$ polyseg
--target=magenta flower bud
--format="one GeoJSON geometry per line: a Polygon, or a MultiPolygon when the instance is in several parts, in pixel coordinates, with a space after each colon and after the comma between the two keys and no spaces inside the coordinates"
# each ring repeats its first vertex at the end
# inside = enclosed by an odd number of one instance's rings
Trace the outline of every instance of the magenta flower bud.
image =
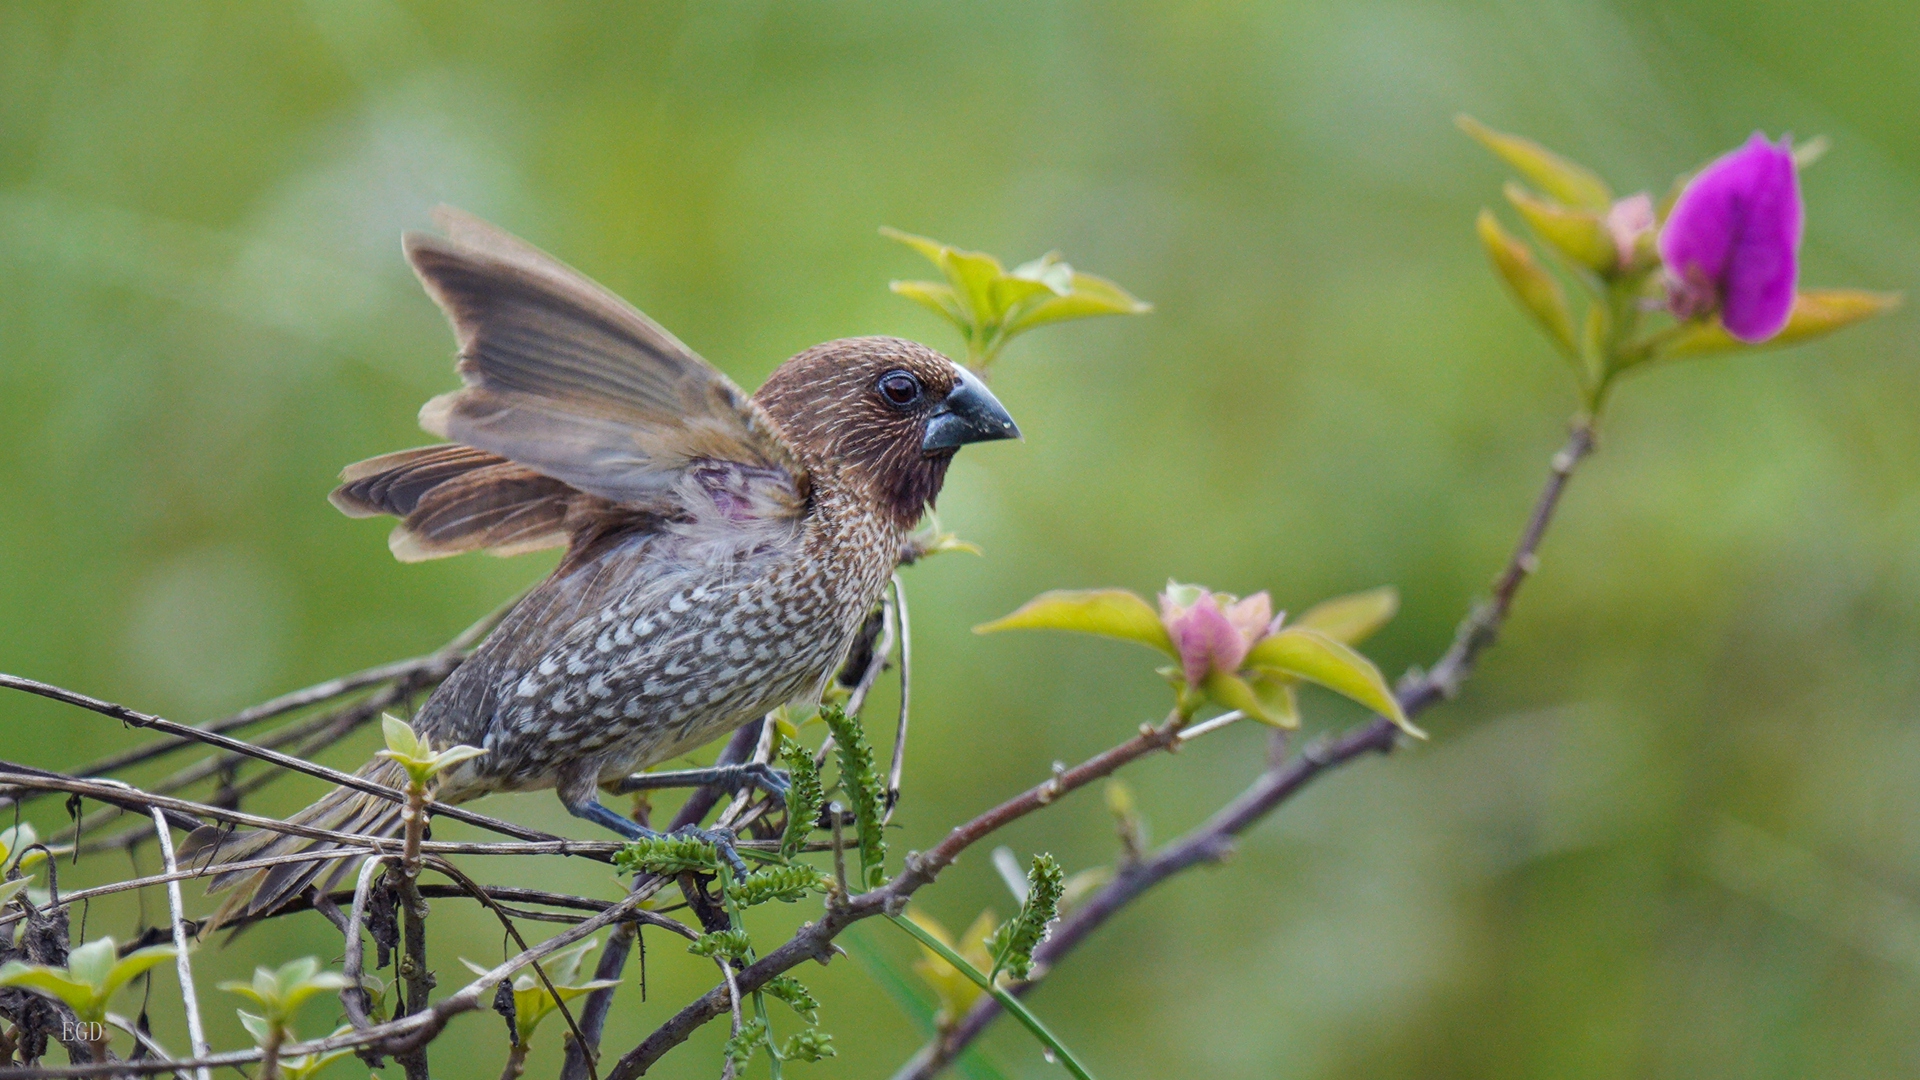
{"type": "Polygon", "coordinates": [[[1717,310],[1729,335],[1752,344],[1775,336],[1785,325],[1794,303],[1803,214],[1790,142],[1784,139],[1776,145],[1757,131],[1744,146],[1712,162],[1690,181],[1679,196],[1659,237],[1658,247],[1669,278],[1669,305],[1676,318],[1688,320],[1717,310]]]}
{"type": "Polygon", "coordinates": [[[1231,675],[1239,671],[1252,645],[1277,629],[1278,620],[1273,617],[1270,598],[1265,591],[1230,603],[1224,609],[1211,591],[1190,586],[1170,585],[1160,598],[1162,621],[1180,658],[1183,672],[1189,685],[1200,686],[1211,673],[1231,675]]]}

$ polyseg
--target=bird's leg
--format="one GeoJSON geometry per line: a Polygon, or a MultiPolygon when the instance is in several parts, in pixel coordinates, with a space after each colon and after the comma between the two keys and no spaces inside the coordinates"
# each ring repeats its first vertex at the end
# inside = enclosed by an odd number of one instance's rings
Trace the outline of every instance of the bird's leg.
{"type": "Polygon", "coordinates": [[[615,794],[624,794],[636,791],[714,785],[732,789],[748,786],[764,791],[783,808],[790,782],[786,772],[761,762],[744,763],[683,770],[662,771],[634,774],[613,783],[608,789],[615,794]]]}
{"type": "Polygon", "coordinates": [[[688,836],[713,845],[720,857],[724,859],[737,877],[746,877],[749,871],[735,848],[735,836],[729,828],[707,829],[692,824],[664,833],[639,825],[603,805],[589,792],[586,798],[578,800],[563,800],[565,807],[573,816],[599,824],[629,840],[662,839],[671,836],[688,836]]]}

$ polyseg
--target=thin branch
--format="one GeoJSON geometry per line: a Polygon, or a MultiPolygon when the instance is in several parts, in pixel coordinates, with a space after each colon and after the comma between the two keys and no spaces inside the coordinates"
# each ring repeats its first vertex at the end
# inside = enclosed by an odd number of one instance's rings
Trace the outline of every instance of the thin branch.
{"type": "MultiPolygon", "coordinates": [[[[157,807],[174,813],[195,816],[314,839],[326,840],[352,847],[399,853],[402,840],[321,829],[167,796],[152,795],[122,786],[116,781],[94,781],[16,772],[0,772],[0,788],[11,787],[59,790],[119,804],[157,807]]],[[[565,854],[609,862],[623,844],[609,841],[578,841],[553,837],[522,842],[423,842],[421,851],[437,854],[528,855],[565,854]]],[[[168,819],[183,829],[197,828],[202,822],[183,823],[170,812],[168,819]]],[[[537,836],[550,836],[533,830],[520,830],[537,836]]]]}
{"type": "MultiPolygon", "coordinates": [[[[405,802],[404,793],[363,778],[255,746],[247,742],[184,725],[57,686],[12,675],[0,674],[0,688],[16,689],[86,709],[133,726],[151,729],[222,748],[395,802],[405,802]]],[[[434,804],[431,813],[525,840],[548,841],[561,839],[553,835],[442,804],[434,804]]]]}
{"type": "MultiPolygon", "coordinates": [[[[444,651],[379,666],[314,685],[248,708],[227,718],[193,726],[194,731],[217,735],[227,734],[275,717],[389,681],[408,681],[418,686],[440,681],[457,666],[464,654],[449,657],[444,651]]],[[[160,740],[85,764],[74,769],[73,774],[92,776],[106,775],[195,745],[201,740],[185,737],[160,740]]]]}
{"type": "Polygon", "coordinates": [[[1402,705],[1424,709],[1435,700],[1455,696],[1469,675],[1479,654],[1495,641],[1521,585],[1539,566],[1538,549],[1574,469],[1594,450],[1594,432],[1590,423],[1577,422],[1571,427],[1567,443],[1551,458],[1549,478],[1535,504],[1513,554],[1494,583],[1491,599],[1477,606],[1462,623],[1451,646],[1430,671],[1412,680],[1411,694],[1402,705]]]}
{"type": "MultiPolygon", "coordinates": [[[[56,896],[40,910],[51,912],[99,897],[184,880],[205,877],[217,872],[238,871],[264,868],[288,863],[330,860],[346,856],[375,854],[370,850],[338,848],[326,851],[299,852],[250,860],[224,865],[215,870],[194,866],[172,872],[113,882],[56,896]]],[[[16,911],[0,915],[0,931],[4,931],[13,924],[26,917],[24,913],[16,911]]]]}
{"type": "MultiPolygon", "coordinates": [[[[178,880],[168,881],[166,888],[169,905],[177,974],[180,985],[192,1055],[203,1058],[209,1051],[204,1032],[189,956],[189,939],[186,931],[182,896],[178,880]]],[[[167,873],[178,872],[176,856],[165,814],[157,808],[152,811],[157,838],[167,873]]],[[[204,1067],[196,1070],[197,1080],[210,1080],[210,1071],[204,1067]]]]}
{"type": "MultiPolygon", "coordinates": [[[[420,848],[426,826],[428,796],[424,780],[415,779],[409,784],[407,808],[403,818],[405,836],[402,857],[387,872],[390,881],[397,867],[404,949],[399,972],[407,987],[399,1010],[409,1015],[427,1010],[431,989],[437,984],[428,966],[426,934],[427,905],[419,894],[417,881],[422,859],[420,848]]],[[[430,1080],[428,1044],[423,1042],[397,1056],[409,1080],[430,1080]]]]}
{"type": "MultiPolygon", "coordinates": [[[[280,715],[390,681],[407,684],[409,692],[442,681],[519,600],[518,595],[468,627],[446,645],[430,654],[384,664],[308,686],[247,708],[224,719],[193,726],[196,731],[212,734],[226,734],[280,715]]],[[[193,745],[199,740],[188,737],[161,740],[92,762],[71,771],[73,775],[102,776],[193,745]]]]}
{"type": "MultiPolygon", "coordinates": [[[[137,1046],[156,1056],[156,1060],[164,1062],[172,1062],[172,1056],[149,1032],[141,1029],[138,1023],[118,1014],[108,1012],[104,1014],[106,1023],[123,1031],[133,1038],[137,1046]]],[[[173,1073],[178,1080],[186,1080],[185,1075],[176,1068],[173,1073]]],[[[204,1075],[205,1071],[201,1070],[198,1075],[204,1075]]]]}
{"type": "Polygon", "coordinates": [[[363,1032],[373,1026],[368,1011],[370,1000],[364,984],[364,950],[361,940],[362,927],[366,925],[368,901],[373,872],[385,860],[380,855],[365,860],[359,870],[347,924],[344,934],[343,973],[350,984],[341,991],[343,1007],[353,1028],[363,1032]]]}
{"type": "Polygon", "coordinates": [[[896,572],[891,579],[894,602],[894,613],[899,629],[900,671],[897,728],[888,777],[882,825],[890,823],[900,797],[908,730],[911,669],[911,634],[907,603],[904,593],[904,585],[896,572]]]}
{"type": "MultiPolygon", "coordinates": [[[[0,760],[0,777],[14,776],[13,786],[20,792],[48,790],[69,790],[60,783],[75,779],[64,774],[0,760]]],[[[104,781],[93,786],[98,790],[93,795],[96,801],[144,815],[153,805],[143,798],[144,794],[117,781],[104,781]]],[[[169,809],[166,819],[175,827],[190,831],[203,823],[189,813],[169,809]]],[[[0,795],[11,796],[17,792],[5,790],[8,780],[0,779],[0,795]]]]}
{"type": "MultiPolygon", "coordinates": [[[[398,683],[344,709],[321,713],[274,730],[252,745],[269,750],[302,740],[293,755],[305,760],[341,739],[412,691],[398,683]]],[[[225,752],[200,760],[156,782],[142,786],[142,790],[156,794],[171,794],[233,769],[248,759],[244,754],[225,752]]],[[[110,808],[86,815],[77,826],[70,826],[53,835],[52,842],[65,842],[99,829],[119,817],[123,810],[110,808]]],[[[284,770],[270,768],[244,783],[222,788],[217,794],[233,805],[279,778],[289,774],[284,770]]],[[[153,836],[144,826],[106,839],[81,845],[81,854],[102,850],[123,850],[153,836]]],[[[97,771],[75,771],[67,775],[80,776],[102,775],[97,771]]]]}
{"type": "MultiPolygon", "coordinates": [[[[741,992],[733,965],[728,958],[716,953],[713,958],[722,972],[723,984],[727,991],[728,1005],[731,1016],[731,1037],[737,1039],[740,1034],[742,1026],[741,992]]],[[[732,1080],[737,1074],[735,1059],[729,1055],[723,1065],[723,1080],[732,1080]]]]}

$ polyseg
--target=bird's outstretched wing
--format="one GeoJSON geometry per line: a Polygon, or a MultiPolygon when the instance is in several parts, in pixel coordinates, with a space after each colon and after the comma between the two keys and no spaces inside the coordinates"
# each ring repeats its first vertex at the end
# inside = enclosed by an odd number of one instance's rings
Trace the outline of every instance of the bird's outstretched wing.
{"type": "Polygon", "coordinates": [[[383,455],[348,467],[329,500],[351,518],[390,514],[403,520],[390,537],[390,547],[401,561],[420,561],[481,549],[503,556],[563,545],[584,527],[634,516],[608,500],[590,495],[505,458],[458,444],[441,444],[383,455]]]}
{"type": "Polygon", "coordinates": [[[604,517],[697,515],[700,508],[681,505],[716,478],[737,474],[756,481],[751,500],[710,492],[725,507],[749,506],[762,525],[797,517],[804,511],[808,478],[766,414],[735,384],[631,305],[543,252],[472,216],[443,206],[434,214],[446,237],[410,232],[403,241],[407,258],[456,331],[463,388],[430,400],[420,413],[423,428],[454,443],[374,458],[347,469],[332,501],[349,514],[393,513],[404,519],[391,545],[402,559],[430,558],[482,547],[506,553],[557,545],[604,517]],[[739,469],[689,468],[697,463],[726,463],[739,469]]]}

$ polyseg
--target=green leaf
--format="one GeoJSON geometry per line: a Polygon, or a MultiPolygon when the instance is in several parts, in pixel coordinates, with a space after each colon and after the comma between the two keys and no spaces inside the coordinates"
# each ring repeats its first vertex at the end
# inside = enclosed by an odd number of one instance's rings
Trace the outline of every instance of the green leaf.
{"type": "Polygon", "coordinates": [[[271,1040],[276,1026],[265,1017],[242,1009],[235,1009],[243,1027],[254,1039],[257,1045],[264,1046],[271,1040]]]}
{"type": "Polygon", "coordinates": [[[994,281],[1006,274],[998,260],[987,254],[955,248],[931,239],[882,226],[881,235],[911,247],[934,263],[946,278],[962,318],[961,326],[977,328],[998,320],[993,319],[992,290],[994,281]]]}
{"type": "Polygon", "coordinates": [[[109,998],[127,983],[155,967],[173,960],[177,955],[177,950],[169,945],[144,947],[122,958],[110,968],[101,987],[100,997],[109,998]]]}
{"type": "Polygon", "coordinates": [[[590,938],[551,955],[544,963],[544,967],[550,979],[559,987],[574,983],[577,979],[586,954],[596,946],[598,940],[590,938]]]}
{"type": "Polygon", "coordinates": [[[1326,600],[1309,609],[1292,625],[1319,632],[1346,645],[1355,645],[1369,637],[1393,618],[1397,612],[1399,601],[1397,590],[1389,585],[1326,600]]]}
{"type": "Polygon", "coordinates": [[[1065,880],[1058,906],[1062,912],[1071,911],[1087,898],[1114,881],[1115,868],[1111,866],[1097,866],[1078,872],[1065,880]]]}
{"type": "Polygon", "coordinates": [[[1120,589],[1054,590],[1040,595],[1007,616],[975,627],[976,634],[1013,629],[1054,629],[1096,634],[1140,643],[1178,657],[1157,611],[1146,601],[1134,593],[1120,589]]]}
{"type": "Polygon", "coordinates": [[[826,800],[819,774],[810,750],[782,734],[780,744],[780,757],[787,767],[789,786],[786,802],[786,819],[781,842],[781,856],[790,861],[803,850],[811,836],[826,800]]]}
{"type": "Polygon", "coordinates": [[[257,966],[251,984],[253,996],[263,1004],[276,1011],[280,1001],[280,988],[276,971],[263,966],[257,966]]]}
{"type": "MultiPolygon", "coordinates": [[[[1020,308],[1031,305],[1045,299],[1057,298],[1061,294],[1043,280],[1007,275],[998,278],[991,283],[991,310],[998,317],[996,321],[1003,320],[1020,308]]],[[[1008,321],[1006,325],[1012,327],[1012,322],[1008,321]]]]}
{"type": "Polygon", "coordinates": [[[231,981],[219,984],[219,989],[249,998],[261,1006],[268,1019],[283,1024],[288,1023],[306,1001],[319,994],[343,989],[353,984],[343,973],[321,970],[321,962],[317,957],[307,956],[286,962],[276,969],[257,966],[250,983],[231,981]]]}
{"type": "Polygon", "coordinates": [[[1072,289],[1066,294],[1044,299],[1008,322],[1009,334],[1024,332],[1044,325],[1076,319],[1108,315],[1145,314],[1153,310],[1151,305],[1137,299],[1112,281],[1090,274],[1074,272],[1071,279],[1072,289]]]}
{"type": "Polygon", "coordinates": [[[36,991],[65,1003],[86,1019],[96,1019],[104,1010],[105,1002],[98,999],[94,986],[70,977],[65,971],[40,965],[29,965],[16,960],[0,966],[0,987],[20,987],[36,991]]]}
{"type": "Polygon", "coordinates": [[[1514,296],[1547,332],[1556,345],[1570,358],[1579,356],[1570,312],[1560,283],[1541,267],[1525,244],[1505,232],[1491,211],[1483,209],[1477,221],[1477,230],[1484,246],[1497,271],[1514,296]]]}
{"type": "Polygon", "coordinates": [[[862,877],[867,888],[877,888],[885,883],[886,847],[882,819],[886,788],[875,767],[872,748],[858,719],[846,713],[842,706],[836,703],[823,708],[820,715],[833,734],[841,787],[848,800],[858,828],[858,843],[862,877]]]}
{"type": "Polygon", "coordinates": [[[24,878],[18,878],[8,881],[0,882],[0,908],[4,908],[13,898],[26,890],[31,883],[30,879],[24,878]]]}
{"type": "Polygon", "coordinates": [[[271,999],[262,996],[252,984],[236,980],[227,980],[217,984],[217,989],[245,997],[263,1007],[271,1007],[271,999]]]}
{"type": "Polygon", "coordinates": [[[1019,913],[1000,928],[987,947],[994,957],[993,975],[1005,970],[1016,980],[1026,980],[1031,973],[1033,950],[1045,939],[1050,925],[1058,915],[1058,904],[1063,891],[1064,874],[1055,858],[1045,852],[1033,856],[1027,875],[1028,892],[1019,913]]]}
{"type": "Polygon", "coordinates": [[[914,280],[898,280],[890,283],[889,287],[892,292],[919,303],[952,322],[964,335],[969,329],[969,320],[952,287],[942,283],[914,280]]]}
{"type": "Polygon", "coordinates": [[[1509,182],[1503,191],[1511,204],[1517,209],[1540,238],[1573,262],[1599,273],[1611,274],[1618,268],[1619,251],[1608,227],[1599,214],[1586,210],[1570,208],[1536,198],[1517,184],[1509,182]]]}
{"type": "Polygon", "coordinates": [[[1724,352],[1788,346],[1814,339],[1896,309],[1904,301],[1901,294],[1842,289],[1827,290],[1803,290],[1797,296],[1787,324],[1778,335],[1764,342],[1752,344],[1742,342],[1728,334],[1718,318],[1694,323],[1653,351],[1651,359],[1681,359],[1724,352]]]}
{"type": "Polygon", "coordinates": [[[1350,698],[1388,718],[1410,735],[1424,739],[1424,733],[1410,723],[1378,669],[1365,657],[1343,644],[1317,631],[1297,627],[1285,629],[1256,643],[1248,654],[1247,665],[1265,671],[1294,676],[1318,684],[1350,698]]]}
{"type": "Polygon", "coordinates": [[[790,975],[778,975],[767,982],[762,989],[770,996],[787,1004],[799,1015],[810,1023],[816,1022],[819,1003],[804,984],[790,975]]]}
{"type": "Polygon", "coordinates": [[[410,726],[404,721],[390,714],[382,714],[382,727],[387,750],[397,757],[420,759],[424,757],[424,749],[410,726]]]}
{"type": "Polygon", "coordinates": [[[23,823],[0,831],[0,871],[4,871],[12,860],[15,854],[35,845],[38,841],[37,833],[31,824],[23,823]]]}
{"type": "MultiPolygon", "coordinates": [[[[284,1080],[310,1080],[321,1072],[327,1065],[352,1053],[352,1048],[343,1048],[322,1053],[281,1059],[280,1066],[284,1080]]],[[[343,1026],[332,1032],[329,1037],[341,1035],[353,1030],[350,1026],[343,1026]]]]}
{"type": "Polygon", "coordinates": [[[306,1001],[319,994],[343,989],[352,984],[342,973],[329,971],[313,975],[287,990],[282,999],[282,1007],[289,1016],[298,1010],[306,1001]]]}
{"type": "Polygon", "coordinates": [[[1456,123],[1464,132],[1501,158],[1549,196],[1566,205],[1603,213],[1612,205],[1612,194],[1608,185],[1591,171],[1556,154],[1527,139],[1494,130],[1465,114],[1456,115],[1456,123]]]}
{"type": "Polygon", "coordinates": [[[484,749],[464,744],[457,744],[433,755],[429,762],[435,775],[463,761],[482,756],[488,752],[484,749]]]}
{"type": "Polygon", "coordinates": [[[1004,276],[1004,270],[998,260],[987,254],[948,247],[944,249],[942,268],[976,327],[993,327],[1000,323],[1001,310],[994,303],[994,284],[1004,276]]]}
{"type": "Polygon", "coordinates": [[[909,539],[909,544],[917,551],[916,560],[950,552],[963,552],[978,556],[983,555],[983,551],[978,545],[962,539],[956,533],[941,530],[936,527],[916,534],[909,539]]]}
{"type": "Polygon", "coordinates": [[[614,855],[615,867],[625,874],[647,873],[665,877],[673,877],[686,872],[712,872],[718,867],[717,852],[713,844],[691,836],[642,837],[630,842],[614,855]]]}
{"type": "Polygon", "coordinates": [[[912,234],[883,225],[879,230],[882,236],[896,241],[913,248],[937,266],[942,266],[947,246],[928,238],[912,234]]]}
{"type": "Polygon", "coordinates": [[[825,892],[830,881],[818,869],[805,863],[794,863],[789,865],[768,867],[752,872],[746,877],[731,883],[725,888],[725,895],[738,908],[747,908],[773,901],[796,902],[812,892],[825,892]]]}
{"type": "Polygon", "coordinates": [[[1009,276],[1044,283],[1054,294],[1065,295],[1072,290],[1074,271],[1072,267],[1057,250],[1015,267],[1009,276]]]}
{"type": "Polygon", "coordinates": [[[1293,718],[1294,724],[1289,724],[1287,715],[1270,710],[1268,702],[1258,695],[1248,681],[1238,676],[1216,671],[1209,674],[1201,687],[1209,698],[1228,709],[1237,710],[1258,721],[1278,728],[1297,725],[1297,714],[1293,718]]]}
{"type": "MultiPolygon", "coordinates": [[[[982,993],[981,988],[969,977],[922,940],[923,957],[915,965],[915,972],[933,992],[939,1008],[934,1020],[937,1028],[945,1030],[960,1020],[982,993]]],[[[971,966],[983,970],[992,966],[994,957],[989,947],[1000,923],[992,909],[981,911],[957,944],[937,919],[917,908],[909,907],[905,917],[924,933],[960,956],[971,966]]]]}
{"type": "Polygon", "coordinates": [[[114,966],[117,948],[113,937],[102,937],[70,950],[66,972],[71,978],[98,989],[104,986],[114,966]]]}
{"type": "Polygon", "coordinates": [[[297,986],[314,976],[320,969],[320,961],[315,956],[305,956],[285,963],[271,973],[276,996],[282,999],[297,986]]]}
{"type": "Polygon", "coordinates": [[[784,1059],[808,1062],[817,1062],[825,1058],[838,1056],[832,1044],[832,1036],[815,1028],[807,1028],[793,1034],[786,1040],[780,1054],[784,1059]]]}
{"type": "Polygon", "coordinates": [[[881,234],[911,247],[935,264],[946,279],[944,284],[927,281],[894,281],[889,288],[952,321],[966,340],[969,365],[985,368],[1008,342],[1025,331],[1054,322],[1099,315],[1142,313],[1151,309],[1109,280],[1077,272],[1055,252],[1024,264],[1009,273],[994,256],[945,245],[930,239],[883,227],[881,234]]]}
{"type": "Polygon", "coordinates": [[[1247,682],[1262,707],[1263,714],[1249,714],[1269,724],[1285,729],[1297,729],[1300,724],[1300,714],[1294,687],[1297,680],[1292,677],[1257,674],[1247,682]]]}
{"type": "MultiPolygon", "coordinates": [[[[618,986],[618,980],[597,980],[578,985],[563,985],[549,968],[548,975],[554,980],[557,999],[536,976],[530,973],[517,978],[514,985],[515,1019],[516,1039],[522,1046],[529,1044],[541,1023],[558,1009],[558,1002],[570,1002],[597,989],[618,986]]],[[[483,974],[486,970],[463,960],[471,968],[483,974]]]]}
{"type": "Polygon", "coordinates": [[[616,979],[598,979],[575,985],[564,985],[556,983],[554,989],[559,993],[560,1002],[570,1002],[596,990],[611,988],[620,985],[620,981],[616,979]]]}
{"type": "Polygon", "coordinates": [[[703,934],[688,947],[688,952],[702,956],[719,956],[738,959],[743,959],[751,955],[752,943],[746,931],[735,928],[703,934]]]}
{"type": "Polygon", "coordinates": [[[733,1062],[743,1071],[749,1063],[754,1053],[767,1038],[767,1026],[764,1019],[757,1017],[742,1024],[738,1034],[729,1038],[723,1049],[724,1057],[733,1062]]]}

